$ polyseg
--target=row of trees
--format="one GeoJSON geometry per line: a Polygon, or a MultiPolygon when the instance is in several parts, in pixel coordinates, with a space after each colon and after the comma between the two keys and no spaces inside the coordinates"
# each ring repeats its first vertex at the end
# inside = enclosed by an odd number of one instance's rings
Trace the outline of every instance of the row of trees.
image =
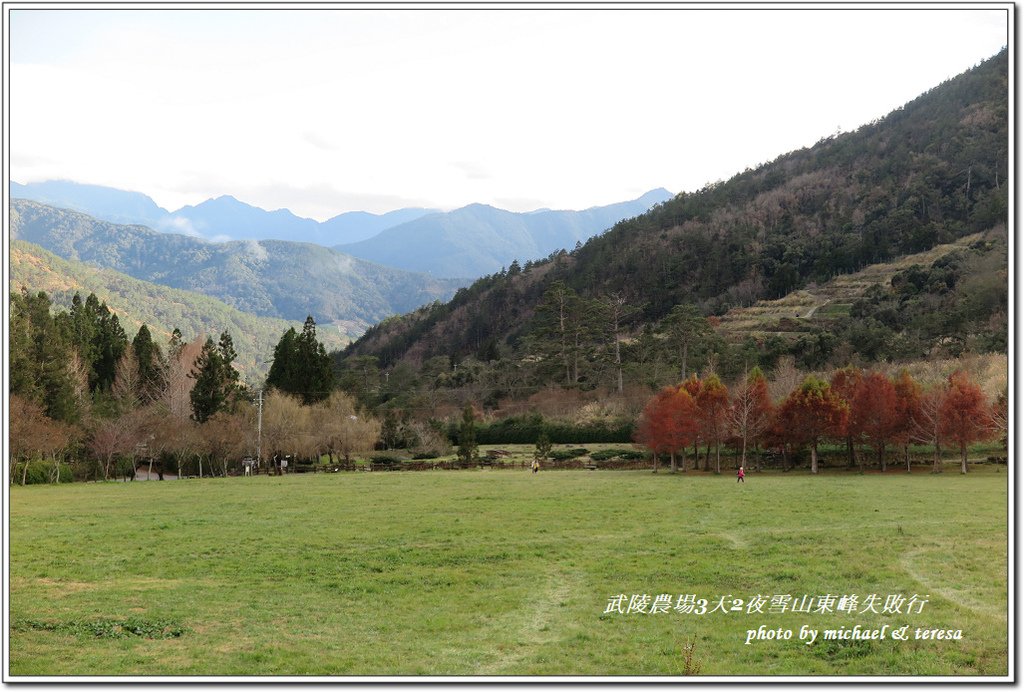
{"type": "MultiPolygon", "coordinates": [[[[653,452],[655,472],[659,456],[668,455],[673,473],[677,468],[677,455],[684,470],[686,449],[694,447],[694,469],[699,466],[698,444],[706,445],[704,470],[710,470],[711,450],[715,453],[714,472],[721,472],[720,449],[726,444],[740,451],[740,465],[747,466],[748,450],[762,448],[779,450],[784,458],[798,448],[809,448],[812,474],[818,472],[818,448],[828,440],[847,445],[850,466],[855,465],[857,447],[867,447],[875,452],[880,471],[886,471],[886,448],[901,447],[910,470],[909,445],[914,444],[930,445],[934,451],[933,469],[939,472],[941,447],[950,444],[960,451],[962,473],[967,473],[967,447],[975,442],[1007,434],[1007,403],[1005,394],[989,403],[978,385],[962,372],[953,373],[945,382],[924,388],[904,370],[891,379],[880,372],[848,367],[834,371],[828,381],[811,375],[780,401],[773,401],[765,375],[757,367],[730,392],[715,374],[700,379],[694,375],[675,386],[663,388],[647,403],[636,430],[637,440],[653,452]]],[[[864,470],[863,453],[860,465],[864,470]]]]}
{"type": "MultiPolygon", "coordinates": [[[[255,455],[260,441],[257,396],[241,384],[232,337],[225,331],[217,341],[201,336],[186,344],[176,328],[163,350],[144,324],[130,342],[115,315],[91,293],[84,301],[76,293],[68,310],[54,310],[47,294],[22,291],[11,298],[10,469],[12,482],[28,480],[29,460],[50,465],[49,479],[62,479],[62,465],[74,464],[78,477],[105,479],[133,473],[137,459],[148,459],[158,474],[227,474],[244,456],[255,455]]],[[[284,334],[276,353],[263,412],[262,449],[267,457],[277,453],[313,459],[322,454],[348,459],[353,449],[372,449],[381,432],[375,419],[357,414],[353,398],[332,389],[330,361],[315,335],[315,323],[310,316],[300,336],[292,329],[284,334]]]]}
{"type": "MultiPolygon", "coordinates": [[[[502,366],[437,357],[425,361],[419,376],[398,366],[382,373],[370,357],[350,360],[340,383],[360,398],[336,391],[327,355],[316,337],[316,324],[310,316],[300,333],[290,328],[279,341],[268,378],[261,439],[257,395],[241,385],[231,336],[224,331],[218,341],[203,336],[186,343],[177,329],[162,349],[144,324],[130,341],[113,314],[91,294],[85,301],[76,295],[69,311],[52,311],[45,293],[12,296],[11,345],[11,478],[18,460],[42,460],[53,480],[61,477],[62,461],[77,460],[83,477],[112,478],[137,457],[152,459],[158,473],[223,473],[262,444],[263,459],[281,453],[314,460],[325,454],[347,460],[354,449],[407,447],[424,452],[446,453],[444,417],[456,418],[459,407],[486,401],[497,389],[518,396],[526,407],[547,402],[546,417],[567,406],[573,413],[588,406],[579,386],[523,397],[533,386],[518,369],[531,367],[529,360],[502,366]],[[383,425],[364,412],[383,403],[383,425]]],[[[791,362],[791,376],[769,383],[757,366],[730,391],[717,375],[686,376],[693,365],[713,363],[706,346],[714,337],[711,323],[690,304],[674,308],[658,340],[677,354],[673,373],[682,384],[662,389],[648,405],[638,427],[640,441],[673,463],[692,446],[696,466],[700,444],[704,445],[704,468],[721,471],[721,446],[734,446],[745,465],[749,451],[769,448],[782,452],[784,462],[798,447],[810,450],[812,470],[817,471],[818,444],[829,439],[847,444],[851,467],[858,449],[870,447],[884,471],[887,448],[914,443],[934,445],[937,459],[941,445],[958,445],[966,470],[966,445],[1006,426],[1006,396],[989,406],[977,386],[964,375],[955,375],[940,386],[923,387],[904,372],[893,378],[851,367],[835,370],[827,382],[813,377],[801,383],[791,362]]],[[[571,383],[577,369],[572,312],[549,312],[549,349],[543,358],[571,383]]],[[[605,420],[604,406],[619,401],[618,414],[627,423],[635,420],[651,390],[633,387],[592,413],[605,420]]],[[[622,366],[616,350],[615,304],[595,311],[610,328],[581,334],[603,334],[612,365],[622,366]]],[[[567,289],[563,297],[570,307],[580,298],[567,289]]]]}

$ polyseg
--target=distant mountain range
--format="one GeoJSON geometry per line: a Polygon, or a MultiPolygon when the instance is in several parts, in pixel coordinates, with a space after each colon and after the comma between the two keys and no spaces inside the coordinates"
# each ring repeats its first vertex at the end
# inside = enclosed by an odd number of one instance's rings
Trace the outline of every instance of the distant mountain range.
{"type": "Polygon", "coordinates": [[[247,204],[227,195],[207,200],[197,205],[187,205],[173,212],[159,206],[148,195],[103,186],[83,184],[69,181],[49,181],[24,185],[11,181],[10,198],[28,199],[61,208],[82,212],[98,219],[115,223],[143,225],[161,231],[195,236],[219,242],[234,240],[285,240],[314,243],[326,246],[357,242],[371,237],[386,229],[438,211],[434,209],[408,208],[377,215],[362,211],[346,212],[323,222],[297,216],[287,209],[269,211],[247,204]]]}
{"type": "Polygon", "coordinates": [[[358,335],[370,324],[430,302],[450,297],[461,283],[373,264],[315,244],[270,240],[249,240],[215,243],[183,235],[158,232],[139,225],[119,225],[93,218],[87,215],[26,200],[11,200],[11,237],[37,244],[62,258],[121,272],[137,279],[212,296],[237,309],[257,315],[300,321],[310,314],[320,323],[340,323],[347,334],[358,335]]]}
{"type": "Polygon", "coordinates": [[[377,215],[359,211],[341,214],[321,223],[312,219],[299,217],[286,209],[267,211],[240,201],[231,196],[224,195],[195,206],[185,206],[171,214],[159,224],[160,229],[181,232],[190,232],[215,241],[254,239],[259,240],[275,239],[314,243],[325,246],[331,246],[342,242],[356,242],[373,236],[388,228],[437,211],[432,209],[408,208],[377,215]]]}
{"type": "Polygon", "coordinates": [[[647,211],[652,206],[672,198],[672,194],[664,189],[653,190],[635,200],[579,211],[539,210],[527,213],[515,213],[476,203],[450,212],[421,208],[406,208],[379,215],[359,211],[343,213],[323,222],[297,216],[287,209],[268,211],[226,195],[171,212],[161,207],[145,194],[65,181],[53,181],[24,185],[11,181],[10,196],[85,213],[104,222],[141,225],[164,232],[186,235],[217,242],[244,240],[282,240],[313,243],[334,248],[369,261],[441,277],[473,278],[497,271],[517,259],[521,262],[540,259],[559,249],[569,249],[621,221],[647,211]]]}
{"type": "Polygon", "coordinates": [[[446,213],[431,214],[388,229],[363,242],[334,246],[348,254],[385,265],[447,277],[475,277],[496,272],[518,259],[520,263],[543,258],[560,249],[572,249],[577,242],[583,242],[623,220],[644,213],[655,205],[673,198],[672,193],[662,188],[649,192],[635,200],[578,211],[557,211],[543,210],[527,213],[515,213],[480,204],[474,204],[446,213]]]}

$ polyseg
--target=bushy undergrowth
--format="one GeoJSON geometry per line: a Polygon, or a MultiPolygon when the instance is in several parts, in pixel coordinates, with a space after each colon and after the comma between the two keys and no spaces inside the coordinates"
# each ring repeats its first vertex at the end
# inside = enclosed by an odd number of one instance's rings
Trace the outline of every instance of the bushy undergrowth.
{"type": "Polygon", "coordinates": [[[20,462],[16,464],[12,477],[15,483],[28,485],[33,484],[46,484],[56,482],[64,483],[73,481],[72,467],[66,463],[61,463],[57,467],[51,462],[37,460],[28,462],[20,462]]]}
{"type": "Polygon", "coordinates": [[[552,450],[549,455],[552,460],[565,460],[578,458],[587,454],[588,450],[584,448],[576,448],[570,449],[552,450]]]}

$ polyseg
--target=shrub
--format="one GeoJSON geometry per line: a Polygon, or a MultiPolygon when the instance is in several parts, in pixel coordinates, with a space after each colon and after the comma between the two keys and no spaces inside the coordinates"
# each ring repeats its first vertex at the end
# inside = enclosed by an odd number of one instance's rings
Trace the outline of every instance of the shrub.
{"type": "Polygon", "coordinates": [[[552,450],[548,456],[553,460],[565,460],[577,458],[587,454],[589,450],[582,448],[574,448],[576,449],[552,450]]]}
{"type": "MultiPolygon", "coordinates": [[[[55,467],[52,462],[36,460],[31,462],[20,462],[16,465],[12,479],[14,483],[20,484],[25,473],[25,484],[45,484],[54,482],[55,467]],[[25,467],[26,463],[28,464],[27,473],[25,467]]],[[[59,477],[58,482],[73,482],[73,477],[71,466],[62,462],[59,466],[59,477]]]]}
{"type": "Polygon", "coordinates": [[[375,455],[370,458],[370,462],[373,464],[388,465],[396,465],[401,463],[401,459],[392,455],[375,455]]]}

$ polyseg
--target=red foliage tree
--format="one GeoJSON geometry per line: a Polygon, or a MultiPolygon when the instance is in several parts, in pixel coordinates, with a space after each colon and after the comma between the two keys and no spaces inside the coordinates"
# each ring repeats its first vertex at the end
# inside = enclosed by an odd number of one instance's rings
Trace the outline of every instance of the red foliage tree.
{"type": "Polygon", "coordinates": [[[825,437],[840,437],[848,420],[849,410],[847,405],[831,388],[829,384],[813,376],[808,376],[800,387],[792,392],[779,408],[776,423],[777,429],[790,442],[809,445],[811,449],[811,472],[816,474],[818,470],[817,449],[818,445],[825,437]]]}
{"type": "MultiPolygon", "coordinates": [[[[691,397],[696,403],[701,395],[703,388],[703,384],[696,374],[691,374],[689,378],[685,379],[680,385],[691,397]]],[[[701,431],[699,430],[692,441],[694,452],[694,469],[697,470],[699,466],[699,458],[698,443],[702,440],[701,431]]]]}
{"type": "Polygon", "coordinates": [[[703,380],[703,385],[696,401],[702,435],[709,445],[714,444],[716,454],[715,473],[720,473],[720,451],[721,443],[728,433],[728,419],[730,411],[729,393],[727,388],[716,375],[712,374],[703,380]]]}
{"type": "Polygon", "coordinates": [[[961,474],[967,474],[967,445],[986,439],[990,436],[992,431],[989,411],[984,395],[979,386],[968,378],[966,374],[959,371],[950,376],[948,386],[942,399],[939,411],[939,432],[942,437],[959,445],[961,454],[961,474]]]}
{"type": "Polygon", "coordinates": [[[850,414],[848,427],[849,433],[855,439],[864,441],[876,451],[879,465],[882,472],[886,472],[885,447],[895,439],[898,426],[896,390],[892,382],[880,373],[872,371],[863,376],[855,389],[850,408],[850,414]]]}
{"type": "MultiPolygon", "coordinates": [[[[851,407],[856,389],[863,377],[863,371],[855,366],[849,365],[834,371],[830,379],[830,386],[837,395],[851,407]]],[[[853,467],[856,462],[855,455],[854,438],[848,429],[845,433],[845,440],[847,445],[848,461],[848,466],[853,467]]]]}
{"type": "Polygon", "coordinates": [[[696,405],[686,390],[680,387],[667,387],[659,392],[646,406],[640,420],[637,430],[637,440],[653,452],[654,460],[654,473],[658,468],[658,455],[669,453],[672,472],[676,471],[676,453],[683,455],[683,467],[685,471],[685,448],[696,436],[698,428],[698,419],[696,405]]]}
{"type": "Polygon", "coordinates": [[[911,469],[910,463],[909,444],[914,437],[916,422],[921,416],[921,386],[914,380],[904,368],[893,380],[893,384],[896,396],[896,417],[895,432],[893,438],[894,443],[902,445],[908,473],[911,469]]]}

